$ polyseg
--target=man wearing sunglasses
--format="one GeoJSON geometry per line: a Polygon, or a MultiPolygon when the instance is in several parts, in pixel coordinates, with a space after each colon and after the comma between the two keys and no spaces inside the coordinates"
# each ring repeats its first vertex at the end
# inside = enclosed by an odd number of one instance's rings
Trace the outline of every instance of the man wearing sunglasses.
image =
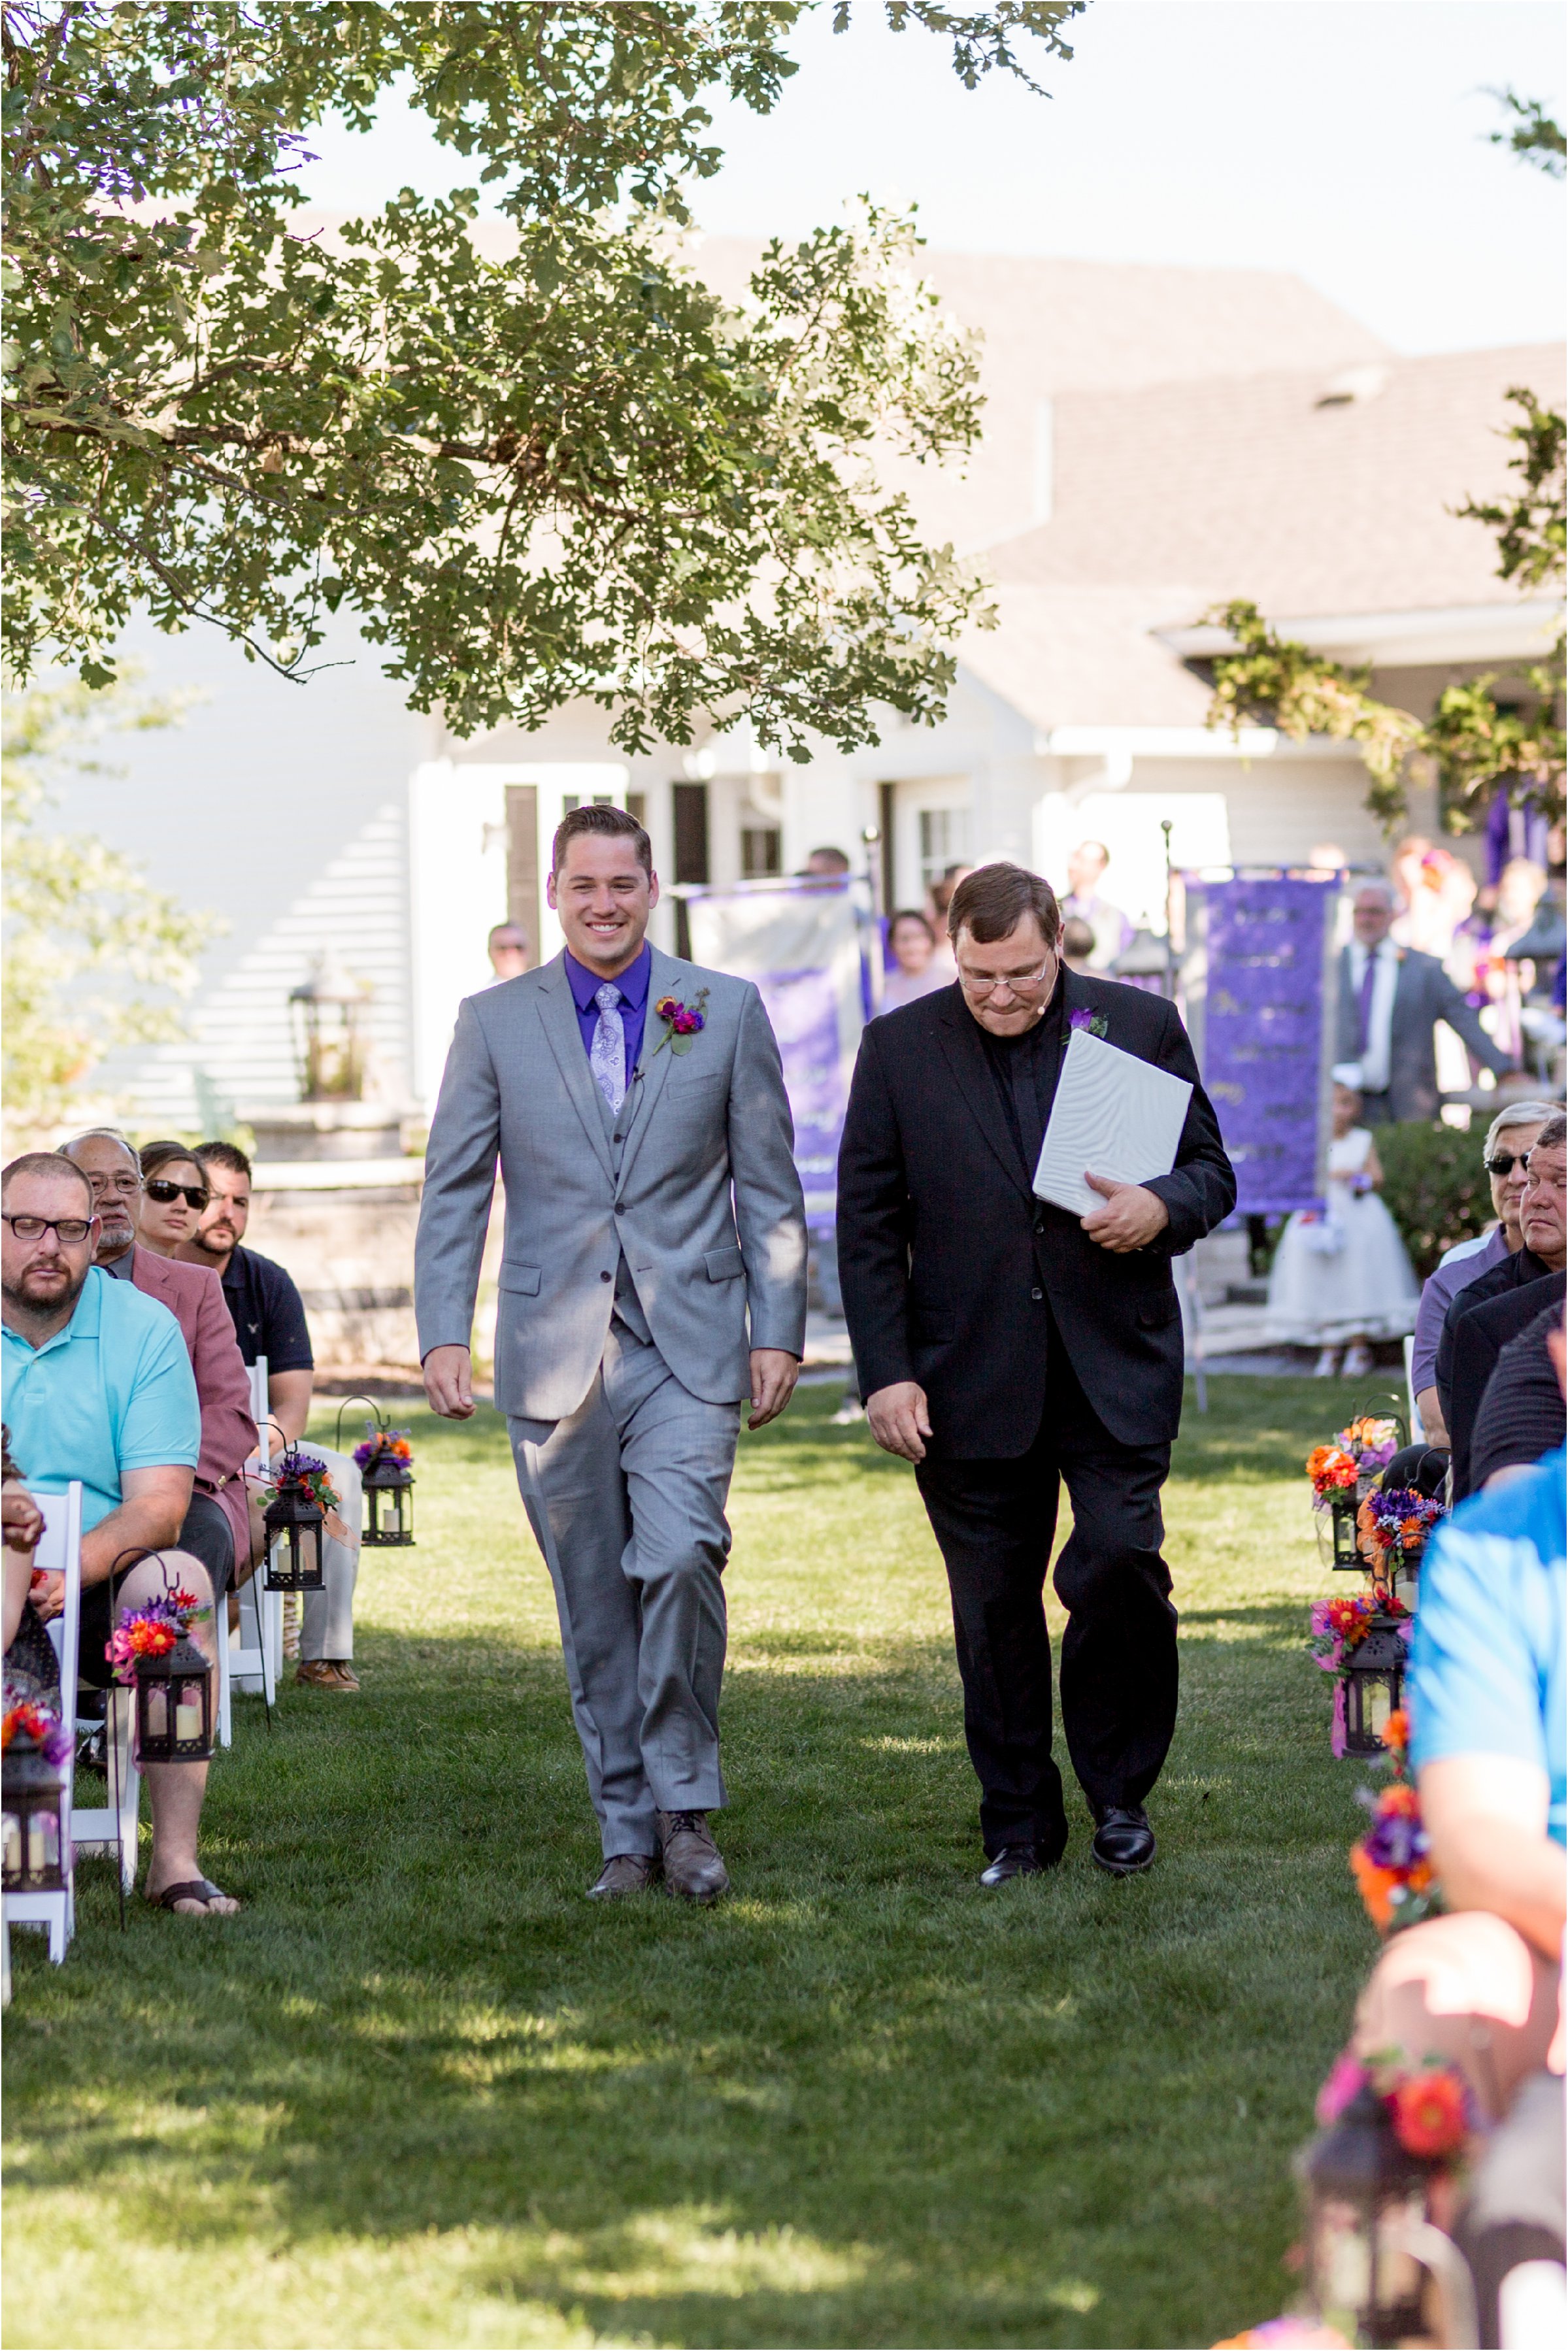
{"type": "MultiPolygon", "coordinates": [[[[6,1416],[17,1459],[34,1494],[58,1495],[75,1479],[83,1485],[80,1675],[90,1685],[107,1688],[111,1678],[105,1653],[114,1618],[163,1592],[169,1573],[209,1607],[192,1635],[209,1660],[215,1656],[211,1582],[201,1561],[176,1547],[190,1504],[203,1435],[195,1384],[177,1322],[163,1305],[92,1263],[101,1227],[87,1176],[60,1154],[30,1153],[12,1161],[0,1179],[0,1278],[6,1416]]],[[[200,1874],[197,1840],[207,1764],[176,1762],[146,1768],[154,1834],[145,1892],[154,1905],[193,1915],[234,1911],[239,1905],[200,1874]]],[[[45,1617],[60,1614],[64,1576],[46,1576],[34,1601],[45,1617]]]]}
{"type": "MultiPolygon", "coordinates": [[[[193,1489],[179,1536],[180,1546],[202,1560],[220,1593],[249,1564],[252,1537],[243,1468],[256,1448],[247,1376],[219,1282],[211,1273],[180,1263],[141,1244],[136,1235],[145,1186],[138,1158],[126,1140],[109,1129],[84,1134],[63,1146],[63,1155],[80,1170],[91,1188],[99,1229],[93,1261],[111,1280],[131,1285],[164,1306],[175,1316],[187,1349],[199,1398],[202,1436],[193,1489]]],[[[192,1172],[192,1163],[175,1161],[170,1176],[182,1179],[192,1172]]]]}
{"type": "Polygon", "coordinates": [[[1552,1104],[1529,1100],[1511,1102],[1500,1111],[1487,1132],[1481,1155],[1498,1222],[1481,1237],[1458,1243],[1447,1252],[1423,1288],[1415,1327],[1410,1378],[1427,1443],[1446,1447],[1449,1440],[1437,1390],[1437,1361],[1445,1319],[1458,1292],[1495,1271],[1521,1249],[1521,1206],[1525,1189],[1527,1157],[1543,1125],[1555,1113],[1552,1104]]]}

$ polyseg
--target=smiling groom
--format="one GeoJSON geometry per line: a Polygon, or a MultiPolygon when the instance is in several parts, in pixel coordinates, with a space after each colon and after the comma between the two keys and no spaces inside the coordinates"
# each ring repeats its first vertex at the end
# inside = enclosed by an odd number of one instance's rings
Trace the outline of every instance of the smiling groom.
{"type": "Polygon", "coordinates": [[[726,1643],[727,1500],[743,1401],[757,1429],[786,1408],[798,1375],[807,1311],[805,1218],[778,1044],[754,985],[667,956],[644,938],[659,893],[647,832],[622,810],[594,804],[570,812],[555,835],[547,895],[567,941],[560,956],[463,1001],[431,1132],[416,1250],[416,1304],[427,1397],[437,1414],[462,1418],[473,1412],[469,1339],[498,1155],[507,1203],[495,1365],[496,1403],[507,1415],[520,1489],[555,1588],[568,1680],[605,1861],[590,1896],[620,1897],[655,1883],[698,1903],[716,1900],[729,1882],[706,1817],[726,1801],[719,1759],[718,1706],[726,1643]]]}

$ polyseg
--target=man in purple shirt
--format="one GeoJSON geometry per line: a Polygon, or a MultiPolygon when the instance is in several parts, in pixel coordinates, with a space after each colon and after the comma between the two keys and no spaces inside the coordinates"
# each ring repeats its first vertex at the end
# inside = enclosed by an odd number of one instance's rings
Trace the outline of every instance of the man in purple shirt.
{"type": "Polygon", "coordinates": [[[1487,1133],[1483,1156],[1499,1225],[1485,1236],[1459,1243],[1448,1251],[1424,1287],[1416,1316],[1411,1367],[1411,1384],[1427,1443],[1447,1447],[1449,1440],[1437,1392],[1435,1368],[1445,1321],[1454,1297],[1521,1248],[1520,1212],[1526,1179],[1525,1159],[1543,1123],[1555,1113],[1552,1106],[1532,1100],[1513,1102],[1500,1112],[1487,1133]]]}
{"type": "Polygon", "coordinates": [[[652,964],[651,951],[645,941],[634,961],[609,983],[580,963],[568,947],[564,951],[564,965],[585,1050],[597,1076],[600,1059],[614,1055],[613,1032],[618,1025],[623,1040],[619,1067],[619,1093],[623,1097],[638,1064],[645,1025],[652,964]],[[601,1015],[609,1015],[601,1033],[601,1015]]]}

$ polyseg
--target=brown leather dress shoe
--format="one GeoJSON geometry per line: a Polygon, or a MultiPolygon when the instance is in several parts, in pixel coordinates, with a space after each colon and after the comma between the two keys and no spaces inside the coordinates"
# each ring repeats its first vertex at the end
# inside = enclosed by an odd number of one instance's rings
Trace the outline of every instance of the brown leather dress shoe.
{"type": "Polygon", "coordinates": [[[356,1692],[361,1687],[359,1679],[349,1662],[340,1660],[317,1659],[303,1662],[298,1667],[296,1679],[300,1684],[341,1692],[356,1692]]]}
{"type": "Polygon", "coordinates": [[[671,1892],[699,1904],[711,1904],[729,1889],[730,1881],[705,1815],[699,1812],[660,1813],[657,1816],[665,1885],[671,1892]]]}
{"type": "Polygon", "coordinates": [[[601,1900],[619,1898],[647,1890],[653,1886],[658,1872],[658,1864],[654,1856],[639,1854],[612,1855],[605,1863],[597,1879],[587,1891],[587,1898],[601,1900]]]}

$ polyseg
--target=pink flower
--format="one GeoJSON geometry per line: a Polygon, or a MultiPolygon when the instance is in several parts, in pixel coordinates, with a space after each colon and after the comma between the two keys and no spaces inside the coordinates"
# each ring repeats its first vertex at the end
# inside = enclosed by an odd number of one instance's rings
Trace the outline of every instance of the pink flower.
{"type": "Polygon", "coordinates": [[[1366,2068],[1347,2050],[1338,2057],[1318,2093],[1315,2107],[1316,2118],[1320,2126],[1326,2127],[1333,2123],[1368,2081],[1366,2068]]]}

